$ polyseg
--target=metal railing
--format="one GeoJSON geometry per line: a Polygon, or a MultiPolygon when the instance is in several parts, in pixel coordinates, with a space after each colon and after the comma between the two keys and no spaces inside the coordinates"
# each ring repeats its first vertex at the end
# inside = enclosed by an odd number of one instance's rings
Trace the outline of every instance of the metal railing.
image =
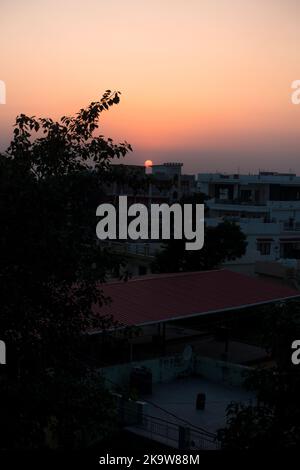
{"type": "Polygon", "coordinates": [[[283,225],[284,231],[300,231],[300,223],[298,222],[291,223],[287,222],[284,222],[283,225]]]}
{"type": "Polygon", "coordinates": [[[216,434],[199,430],[196,426],[190,425],[191,426],[176,423],[154,416],[146,414],[143,414],[140,420],[133,424],[131,424],[131,427],[149,433],[151,439],[158,439],[162,438],[164,443],[166,443],[175,448],[182,448],[182,430],[184,435],[184,448],[188,450],[216,450],[220,449],[220,444],[217,438],[216,434]]]}
{"type": "Polygon", "coordinates": [[[152,258],[154,257],[158,247],[150,243],[144,243],[124,242],[120,242],[108,241],[110,242],[103,242],[108,246],[115,252],[121,254],[125,254],[152,258]]]}
{"type": "Polygon", "coordinates": [[[148,415],[143,415],[142,424],[141,422],[139,426],[143,429],[148,431],[152,436],[153,434],[157,436],[163,437],[164,439],[173,441],[174,443],[178,444],[179,435],[178,426],[174,423],[164,420],[160,418],[148,415]]]}
{"type": "Polygon", "coordinates": [[[252,201],[254,200],[249,201],[238,199],[226,199],[214,198],[208,201],[210,203],[229,205],[251,206],[266,207],[267,210],[267,206],[266,202],[252,201]]]}
{"type": "Polygon", "coordinates": [[[192,450],[218,450],[222,447],[221,446],[220,442],[217,440],[217,436],[212,437],[208,437],[203,435],[199,431],[195,430],[190,430],[189,449],[192,450]]]}

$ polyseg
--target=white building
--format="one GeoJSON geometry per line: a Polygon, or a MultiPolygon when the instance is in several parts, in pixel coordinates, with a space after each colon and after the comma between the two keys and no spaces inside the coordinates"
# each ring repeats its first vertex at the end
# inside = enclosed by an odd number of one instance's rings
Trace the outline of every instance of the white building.
{"type": "Polygon", "coordinates": [[[252,263],[263,260],[276,260],[282,258],[300,258],[300,177],[293,174],[285,174],[266,172],[261,172],[257,175],[229,175],[217,173],[205,174],[198,174],[197,188],[209,196],[207,203],[209,214],[205,221],[210,225],[215,225],[225,219],[236,221],[247,236],[248,245],[246,254],[237,263],[252,263]]]}

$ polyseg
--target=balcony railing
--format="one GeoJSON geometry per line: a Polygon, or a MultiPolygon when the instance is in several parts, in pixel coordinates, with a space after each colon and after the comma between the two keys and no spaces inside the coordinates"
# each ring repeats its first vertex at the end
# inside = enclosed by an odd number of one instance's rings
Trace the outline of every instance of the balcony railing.
{"type": "Polygon", "coordinates": [[[137,256],[154,257],[156,252],[158,248],[157,244],[149,243],[122,242],[114,241],[101,241],[101,243],[106,245],[110,247],[114,252],[121,254],[125,254],[137,256]]]}
{"type": "Polygon", "coordinates": [[[244,201],[237,199],[231,199],[233,200],[227,199],[223,199],[215,198],[211,200],[208,202],[212,202],[216,204],[233,205],[252,206],[257,206],[262,207],[266,206],[266,203],[253,201],[244,201]]]}
{"type": "MultiPolygon", "coordinates": [[[[152,438],[163,438],[164,441],[169,441],[171,447],[180,448],[180,430],[181,426],[177,423],[171,422],[161,418],[149,415],[143,415],[142,421],[134,426],[137,428],[149,432],[152,438]]],[[[220,444],[215,434],[201,431],[196,426],[184,426],[184,430],[186,434],[185,448],[189,450],[216,450],[220,449],[220,444]]]]}
{"type": "Polygon", "coordinates": [[[300,231],[300,222],[296,222],[291,224],[292,223],[286,222],[284,222],[283,225],[283,229],[286,231],[300,231]]]}

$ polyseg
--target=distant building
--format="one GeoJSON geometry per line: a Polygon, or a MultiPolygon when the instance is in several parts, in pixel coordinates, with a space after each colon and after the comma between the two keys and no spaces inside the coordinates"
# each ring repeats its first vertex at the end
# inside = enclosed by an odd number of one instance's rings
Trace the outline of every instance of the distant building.
{"type": "Polygon", "coordinates": [[[207,194],[211,198],[215,199],[216,204],[222,201],[232,202],[238,204],[251,204],[253,213],[255,206],[265,205],[269,201],[300,201],[300,177],[292,173],[260,172],[256,175],[249,175],[213,173],[202,173],[198,174],[197,186],[199,190],[207,194]]]}
{"type": "Polygon", "coordinates": [[[173,184],[169,191],[171,201],[179,200],[183,196],[191,195],[195,192],[196,188],[196,184],[195,175],[188,175],[182,174],[183,163],[171,162],[158,165],[152,165],[152,174],[155,179],[162,181],[168,182],[172,181],[173,184]]]}
{"type": "Polygon", "coordinates": [[[181,170],[183,166],[183,163],[175,162],[167,162],[169,163],[165,163],[156,165],[152,165],[152,174],[160,175],[164,175],[170,178],[175,176],[177,175],[179,179],[181,175],[181,170]]]}
{"type": "MultiPolygon", "coordinates": [[[[162,203],[171,204],[179,200],[184,196],[191,196],[196,190],[196,180],[195,175],[186,175],[182,174],[183,163],[165,163],[158,165],[152,165],[149,173],[144,165],[113,165],[113,169],[117,178],[105,186],[106,198],[113,203],[119,195],[126,195],[128,198],[128,204],[137,203],[141,203],[148,206],[152,203],[162,203]]],[[[126,241],[110,242],[111,247],[116,251],[123,254],[127,259],[127,269],[134,275],[143,275],[151,273],[151,264],[155,254],[161,247],[161,242],[137,240],[138,241],[126,241]]]]}
{"type": "Polygon", "coordinates": [[[225,219],[236,221],[247,236],[248,245],[246,255],[237,262],[241,263],[249,263],[264,260],[276,260],[280,258],[300,258],[300,177],[292,173],[260,172],[256,175],[248,175],[213,173],[198,174],[197,189],[210,197],[207,203],[209,214],[206,220],[209,225],[215,225],[225,219]]]}
{"type": "Polygon", "coordinates": [[[106,193],[110,196],[127,195],[130,202],[140,202],[146,204],[152,202],[164,202],[171,203],[181,199],[182,196],[192,195],[196,190],[196,180],[195,175],[188,175],[182,174],[183,163],[165,163],[158,165],[152,165],[150,172],[146,171],[145,165],[113,165],[112,167],[116,174],[120,177],[106,186],[106,193]],[[152,175],[151,184],[145,184],[150,173],[152,175]]]}

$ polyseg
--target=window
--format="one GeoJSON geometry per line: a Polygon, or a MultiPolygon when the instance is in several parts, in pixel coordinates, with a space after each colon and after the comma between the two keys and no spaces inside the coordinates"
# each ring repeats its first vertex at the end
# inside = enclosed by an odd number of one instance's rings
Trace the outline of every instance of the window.
{"type": "Polygon", "coordinates": [[[241,201],[244,202],[251,202],[252,200],[252,191],[250,190],[241,190],[241,201]]]}
{"type": "Polygon", "coordinates": [[[219,199],[222,200],[228,200],[229,198],[229,192],[228,188],[220,188],[219,193],[219,199]]]}
{"type": "Polygon", "coordinates": [[[258,243],[257,241],[257,249],[260,253],[262,255],[270,255],[271,249],[271,242],[267,242],[263,241],[264,242],[259,241],[258,243]]]}

